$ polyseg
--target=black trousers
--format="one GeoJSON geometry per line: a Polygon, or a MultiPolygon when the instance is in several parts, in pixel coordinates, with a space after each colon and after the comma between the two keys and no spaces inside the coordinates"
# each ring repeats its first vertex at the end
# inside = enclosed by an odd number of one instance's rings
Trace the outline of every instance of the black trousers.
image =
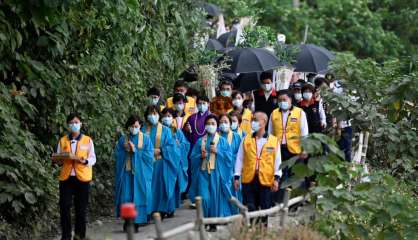
{"type": "MultiPolygon", "coordinates": [[[[267,209],[271,207],[271,188],[261,185],[258,175],[255,175],[252,182],[247,184],[242,183],[243,204],[247,206],[249,211],[256,211],[260,209],[267,209]]],[[[263,217],[257,220],[260,221],[267,227],[267,223],[268,217],[263,217]]]]}
{"type": "MultiPolygon", "coordinates": [[[[287,145],[281,145],[281,159],[283,163],[296,155],[288,151],[287,145]]],[[[280,188],[278,192],[272,193],[272,202],[275,203],[282,203],[283,201],[285,190],[285,189],[280,188]]],[[[291,175],[291,169],[288,167],[284,167],[286,168],[282,169],[282,175],[280,181],[280,185],[284,183],[291,175]]]]}
{"type": "Polygon", "coordinates": [[[75,213],[75,235],[81,239],[85,238],[86,234],[86,213],[88,202],[90,182],[82,182],[78,180],[75,176],[70,176],[66,181],[60,181],[59,186],[59,197],[60,215],[62,234],[62,239],[64,240],[71,239],[71,233],[72,229],[71,222],[71,208],[74,199],[75,213]]]}

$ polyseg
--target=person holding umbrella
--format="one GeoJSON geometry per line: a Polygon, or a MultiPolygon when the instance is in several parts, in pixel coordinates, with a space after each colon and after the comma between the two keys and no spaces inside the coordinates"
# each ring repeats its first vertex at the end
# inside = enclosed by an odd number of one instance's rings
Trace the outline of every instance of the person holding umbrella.
{"type": "Polygon", "coordinates": [[[277,106],[277,102],[276,93],[273,88],[273,82],[272,80],[273,76],[273,72],[271,71],[267,71],[265,72],[264,72],[260,75],[261,89],[257,91],[253,92],[254,97],[255,111],[260,111],[265,113],[269,118],[273,111],[277,106]]]}

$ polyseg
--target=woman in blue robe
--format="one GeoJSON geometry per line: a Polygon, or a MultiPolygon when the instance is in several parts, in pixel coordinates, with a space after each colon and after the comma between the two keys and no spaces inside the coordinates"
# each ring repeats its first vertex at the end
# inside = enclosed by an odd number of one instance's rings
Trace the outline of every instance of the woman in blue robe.
{"type": "MultiPolygon", "coordinates": [[[[238,133],[236,133],[232,131],[230,126],[231,126],[232,119],[231,119],[230,115],[226,114],[221,114],[219,117],[219,128],[221,136],[224,137],[231,148],[233,160],[233,164],[231,169],[230,169],[232,177],[234,173],[234,168],[237,154],[242,140],[238,133]]],[[[240,201],[242,202],[242,197],[241,188],[237,191],[236,191],[233,183],[233,179],[231,179],[231,191],[232,195],[240,201]]],[[[239,213],[239,209],[235,206],[232,206],[232,213],[235,214],[239,213]]]]}
{"type": "MultiPolygon", "coordinates": [[[[190,155],[192,172],[192,182],[189,191],[189,196],[192,200],[197,196],[201,196],[204,217],[222,217],[231,215],[231,205],[229,201],[232,195],[230,185],[231,187],[232,174],[231,170],[233,161],[231,148],[225,138],[221,137],[217,131],[218,122],[217,117],[213,115],[209,115],[205,120],[205,126],[206,134],[197,141],[190,155]]],[[[211,225],[209,230],[216,230],[216,226],[211,225]]]]}
{"type": "Polygon", "coordinates": [[[179,159],[176,157],[174,141],[171,134],[170,129],[162,125],[159,121],[160,115],[159,106],[151,105],[146,108],[145,114],[146,122],[142,128],[143,133],[149,136],[154,148],[154,156],[152,184],[152,202],[150,210],[152,212],[159,212],[162,218],[168,215],[168,216],[173,215],[175,208],[174,192],[179,164],[179,159]]]}
{"type": "MultiPolygon", "coordinates": [[[[120,217],[120,208],[123,203],[134,203],[137,212],[137,216],[134,221],[135,225],[135,230],[137,231],[139,224],[147,224],[150,212],[148,210],[150,207],[152,196],[151,188],[153,167],[153,146],[148,136],[145,135],[140,132],[140,126],[142,122],[138,116],[131,115],[125,125],[125,129],[129,131],[125,136],[121,136],[115,148],[116,169],[115,180],[115,201],[117,217],[120,217]]],[[[124,230],[126,230],[126,221],[124,225],[124,230]]]]}
{"type": "Polygon", "coordinates": [[[190,147],[190,144],[184,135],[181,129],[176,128],[173,122],[173,117],[176,116],[174,110],[168,108],[164,108],[162,112],[162,124],[170,128],[171,132],[172,132],[172,136],[175,142],[176,158],[180,158],[178,159],[179,165],[177,175],[177,181],[175,187],[175,207],[179,209],[181,202],[181,194],[185,192],[187,188],[188,182],[188,155],[190,147]]]}

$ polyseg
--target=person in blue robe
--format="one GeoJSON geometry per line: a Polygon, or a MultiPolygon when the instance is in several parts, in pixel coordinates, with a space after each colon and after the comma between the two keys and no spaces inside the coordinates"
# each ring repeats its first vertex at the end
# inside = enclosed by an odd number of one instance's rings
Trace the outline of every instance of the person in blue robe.
{"type": "MultiPolygon", "coordinates": [[[[137,115],[133,115],[128,118],[125,127],[128,132],[126,135],[120,137],[115,149],[116,168],[115,181],[115,197],[116,213],[117,217],[120,217],[120,208],[123,203],[134,203],[137,212],[137,216],[134,221],[136,232],[140,224],[145,224],[148,222],[150,211],[148,210],[150,207],[152,196],[151,188],[153,167],[153,146],[148,136],[144,135],[140,131],[141,120],[137,115]]],[[[124,230],[126,230],[126,221],[124,225],[124,230]]]]}
{"type": "MultiPolygon", "coordinates": [[[[202,204],[204,217],[222,217],[231,215],[231,205],[229,201],[232,195],[230,185],[231,187],[232,174],[231,170],[233,166],[232,151],[226,139],[220,136],[217,132],[218,121],[217,117],[213,115],[209,115],[205,120],[205,126],[206,134],[197,141],[192,150],[190,155],[192,172],[192,180],[189,192],[190,199],[195,199],[196,195],[202,197],[202,204]]],[[[216,226],[211,225],[209,230],[216,230],[216,226]]]]}
{"type": "Polygon", "coordinates": [[[162,218],[173,215],[175,210],[175,184],[177,180],[177,175],[179,164],[179,158],[176,158],[175,143],[169,128],[163,125],[159,122],[160,116],[159,106],[151,105],[146,108],[145,114],[146,122],[142,128],[142,132],[150,137],[154,150],[154,161],[153,166],[154,168],[152,180],[152,197],[151,212],[159,212],[162,218]]]}
{"type": "Polygon", "coordinates": [[[179,208],[181,204],[181,194],[186,192],[188,183],[188,155],[190,147],[190,144],[183,133],[181,129],[176,128],[173,122],[175,119],[172,118],[176,116],[175,111],[166,107],[162,112],[162,121],[161,119],[162,124],[170,128],[171,132],[172,132],[172,136],[175,142],[176,158],[180,158],[178,159],[179,165],[177,175],[177,181],[175,187],[175,207],[179,208]]]}
{"type": "Polygon", "coordinates": [[[231,119],[231,126],[230,124],[231,130],[239,135],[241,139],[244,139],[246,135],[247,134],[245,130],[244,130],[240,127],[242,119],[241,120],[241,115],[237,112],[235,111],[233,111],[229,113],[229,115],[231,119]]]}

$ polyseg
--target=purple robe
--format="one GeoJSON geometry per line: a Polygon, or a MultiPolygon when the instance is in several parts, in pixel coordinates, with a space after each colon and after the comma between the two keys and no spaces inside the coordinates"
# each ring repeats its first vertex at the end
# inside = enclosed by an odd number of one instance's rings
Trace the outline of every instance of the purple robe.
{"type": "Polygon", "coordinates": [[[191,133],[184,131],[184,126],[183,129],[184,134],[191,145],[190,149],[192,149],[194,145],[200,137],[204,136],[206,134],[204,122],[206,118],[210,113],[211,112],[207,111],[206,112],[202,114],[198,112],[199,113],[192,114],[188,119],[185,125],[188,123],[190,124],[192,131],[191,133]]]}

